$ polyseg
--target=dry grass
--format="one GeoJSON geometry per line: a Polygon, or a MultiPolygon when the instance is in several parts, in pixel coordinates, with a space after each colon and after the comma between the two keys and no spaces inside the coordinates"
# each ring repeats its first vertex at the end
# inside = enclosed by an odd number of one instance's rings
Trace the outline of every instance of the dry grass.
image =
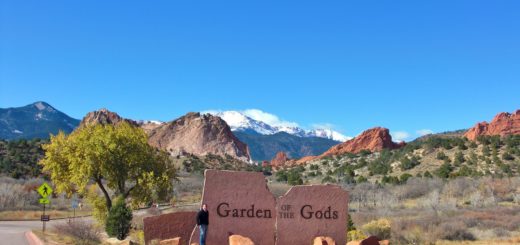
{"type": "Polygon", "coordinates": [[[72,245],[76,244],[73,238],[68,236],[64,236],[63,234],[59,234],[52,231],[47,231],[44,233],[40,230],[34,230],[32,231],[44,244],[49,245],[72,245]]]}
{"type": "MultiPolygon", "coordinates": [[[[41,215],[42,215],[42,211],[34,211],[20,210],[18,211],[0,211],[0,221],[4,220],[39,220],[41,215]]],[[[64,218],[73,217],[73,211],[50,210],[46,210],[46,215],[50,215],[51,219],[64,218]]],[[[89,215],[92,213],[89,211],[80,211],[76,210],[76,216],[82,216],[89,215]]]]}
{"type": "Polygon", "coordinates": [[[520,236],[518,237],[503,239],[482,240],[476,241],[449,241],[441,240],[436,242],[435,244],[438,245],[487,245],[491,244],[496,245],[503,245],[520,244],[520,236]]]}

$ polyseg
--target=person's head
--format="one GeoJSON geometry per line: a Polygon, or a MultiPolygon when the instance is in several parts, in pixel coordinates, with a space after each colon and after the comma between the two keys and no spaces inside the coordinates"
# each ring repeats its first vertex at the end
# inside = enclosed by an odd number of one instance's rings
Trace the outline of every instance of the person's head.
{"type": "Polygon", "coordinates": [[[203,203],[201,209],[205,211],[207,211],[207,204],[204,203],[204,205],[203,203]]]}

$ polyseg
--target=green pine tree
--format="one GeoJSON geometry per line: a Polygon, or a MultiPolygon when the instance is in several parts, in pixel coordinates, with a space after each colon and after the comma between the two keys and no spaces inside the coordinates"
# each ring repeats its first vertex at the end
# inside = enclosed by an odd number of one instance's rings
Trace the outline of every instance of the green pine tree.
{"type": "Polygon", "coordinates": [[[133,217],[132,212],[126,205],[124,198],[120,195],[116,200],[115,204],[109,211],[105,227],[107,234],[111,237],[116,237],[120,240],[124,240],[128,235],[130,230],[132,218],[133,217]]]}

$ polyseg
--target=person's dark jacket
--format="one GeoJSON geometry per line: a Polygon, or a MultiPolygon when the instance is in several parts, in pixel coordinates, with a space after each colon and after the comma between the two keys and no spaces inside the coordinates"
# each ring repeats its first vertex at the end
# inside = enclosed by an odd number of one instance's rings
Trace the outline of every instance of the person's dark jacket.
{"type": "Polygon", "coordinates": [[[205,211],[201,209],[198,213],[196,218],[197,224],[198,225],[208,225],[209,223],[209,215],[208,211],[205,211]]]}

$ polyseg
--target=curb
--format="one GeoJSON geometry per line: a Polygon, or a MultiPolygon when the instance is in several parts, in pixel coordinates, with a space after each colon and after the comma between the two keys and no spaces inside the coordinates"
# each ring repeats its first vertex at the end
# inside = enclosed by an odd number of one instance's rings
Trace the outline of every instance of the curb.
{"type": "Polygon", "coordinates": [[[44,245],[44,244],[32,231],[29,231],[25,232],[25,237],[29,244],[32,245],[44,245]]]}

